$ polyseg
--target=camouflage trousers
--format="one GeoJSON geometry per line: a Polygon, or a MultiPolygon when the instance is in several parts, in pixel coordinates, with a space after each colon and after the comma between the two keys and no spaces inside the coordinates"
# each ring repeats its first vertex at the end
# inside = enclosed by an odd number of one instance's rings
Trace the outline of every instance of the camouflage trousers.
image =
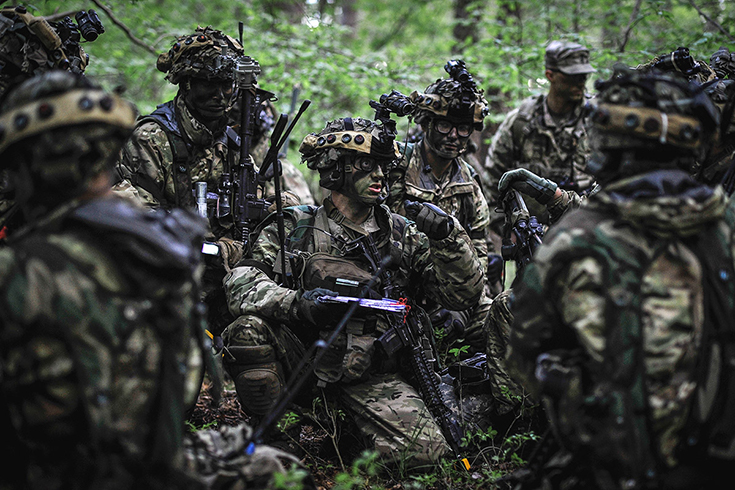
{"type": "Polygon", "coordinates": [[[505,357],[512,321],[512,315],[510,307],[511,290],[505,290],[496,296],[489,304],[487,310],[486,326],[488,335],[487,352],[488,367],[492,374],[492,386],[494,398],[496,402],[496,413],[501,415],[509,412],[519,405],[523,397],[523,389],[508,373],[505,357]]]}
{"type": "MultiPolygon", "coordinates": [[[[401,464],[411,469],[434,464],[450,451],[439,427],[433,419],[417,390],[396,373],[371,374],[366,380],[351,384],[341,383],[329,384],[329,402],[335,402],[354,420],[366,447],[377,451],[385,465],[401,464]]],[[[226,347],[241,346],[253,347],[267,345],[272,347],[285,372],[286,377],[290,377],[305,354],[304,344],[290,329],[282,325],[273,325],[256,316],[244,315],[228,326],[222,335],[226,347]]]]}

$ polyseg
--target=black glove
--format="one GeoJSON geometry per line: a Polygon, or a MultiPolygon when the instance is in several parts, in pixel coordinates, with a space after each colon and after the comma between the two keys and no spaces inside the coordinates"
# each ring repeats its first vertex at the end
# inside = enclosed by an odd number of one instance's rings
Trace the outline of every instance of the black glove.
{"type": "Polygon", "coordinates": [[[501,255],[492,253],[488,255],[487,279],[490,284],[494,284],[501,281],[504,261],[501,255]]]}
{"type": "Polygon", "coordinates": [[[552,200],[558,187],[557,183],[541,177],[523,168],[518,168],[506,172],[502,175],[498,185],[498,189],[502,194],[508,187],[512,187],[518,191],[531,197],[541,204],[545,205],[552,200]]]}
{"type": "Polygon", "coordinates": [[[432,324],[433,329],[442,328],[445,334],[445,338],[449,343],[463,336],[465,331],[466,325],[469,319],[468,312],[449,310],[442,308],[432,313],[429,318],[432,324]]]}
{"type": "Polygon", "coordinates": [[[343,317],[349,305],[345,303],[329,303],[317,301],[319,297],[326,296],[337,296],[337,293],[325,288],[315,288],[304,292],[297,298],[296,307],[296,314],[297,320],[305,321],[313,325],[325,326],[333,326],[343,317]]]}
{"type": "Polygon", "coordinates": [[[454,227],[454,221],[448,214],[435,205],[428,203],[422,203],[405,200],[404,204],[406,212],[408,218],[415,221],[418,229],[427,235],[430,239],[439,240],[446,238],[450,234],[454,227]]]}

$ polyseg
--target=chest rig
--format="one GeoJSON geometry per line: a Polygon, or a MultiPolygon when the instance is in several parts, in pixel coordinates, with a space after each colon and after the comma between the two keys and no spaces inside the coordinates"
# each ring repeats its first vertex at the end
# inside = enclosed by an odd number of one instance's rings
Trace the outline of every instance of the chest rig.
{"type": "MultiPolygon", "coordinates": [[[[155,122],[161,127],[167,136],[173,156],[171,177],[174,183],[175,194],[174,202],[169,204],[177,207],[194,208],[196,204],[192,186],[191,168],[193,164],[194,143],[187,137],[183,130],[173,100],[158,106],[156,110],[138,121],[138,126],[147,122],[155,122]]],[[[149,176],[136,173],[133,177],[133,184],[141,187],[152,194],[160,202],[167,202],[168,200],[165,195],[165,179],[163,189],[149,176]]],[[[219,140],[228,150],[225,165],[231,169],[234,155],[238,154],[240,146],[240,139],[234,130],[228,126],[219,140]]],[[[227,167],[224,172],[229,172],[227,167]]]]}
{"type": "MultiPolygon", "coordinates": [[[[345,296],[396,297],[400,294],[397,290],[388,292],[384,287],[386,282],[380,276],[371,291],[364,290],[378,269],[378,262],[387,255],[400,257],[402,253],[402,239],[406,222],[402,216],[393,215],[390,237],[380,240],[380,247],[371,242],[377,238],[368,234],[347,242],[330,231],[328,210],[323,206],[316,209],[308,208],[312,213],[306,220],[300,220],[296,227],[304,226],[307,231],[294,243],[291,263],[296,284],[304,291],[319,287],[329,289],[345,296]]],[[[323,383],[333,383],[339,381],[351,382],[363,379],[371,372],[375,350],[374,344],[377,337],[386,330],[388,323],[378,311],[358,309],[346,325],[340,336],[330,347],[315,370],[317,376],[323,383]]],[[[334,325],[325,325],[318,335],[324,340],[329,336],[334,325]]],[[[393,260],[388,268],[398,269],[399,260],[393,260]]]]}

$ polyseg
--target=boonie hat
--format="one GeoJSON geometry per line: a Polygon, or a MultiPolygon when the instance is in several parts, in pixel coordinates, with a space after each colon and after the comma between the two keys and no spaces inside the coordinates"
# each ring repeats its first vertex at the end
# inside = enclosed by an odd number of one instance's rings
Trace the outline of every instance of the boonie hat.
{"type": "Polygon", "coordinates": [[[577,43],[572,42],[552,41],[547,47],[545,53],[545,62],[546,68],[555,71],[559,71],[567,75],[588,74],[598,71],[592,67],[589,62],[589,49],[577,43]]]}

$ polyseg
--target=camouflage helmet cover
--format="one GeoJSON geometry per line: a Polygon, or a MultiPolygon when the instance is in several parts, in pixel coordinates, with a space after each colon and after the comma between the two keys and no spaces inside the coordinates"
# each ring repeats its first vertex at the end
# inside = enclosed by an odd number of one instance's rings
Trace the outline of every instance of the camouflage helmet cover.
{"type": "Polygon", "coordinates": [[[596,86],[599,92],[591,116],[589,139],[593,154],[589,170],[595,174],[595,162],[601,153],[619,150],[645,152],[649,157],[659,155],[663,158],[671,158],[672,153],[677,156],[670,161],[672,167],[678,165],[678,160],[701,156],[708,148],[719,124],[719,112],[708,96],[698,84],[688,82],[680,77],[663,73],[645,73],[617,65],[613,75],[608,81],[597,81],[596,86]]]}
{"type": "Polygon", "coordinates": [[[209,80],[234,80],[234,71],[237,59],[244,54],[244,50],[238,41],[220,31],[208,26],[204,28],[198,26],[194,33],[178,37],[169,51],[159,55],[157,62],[157,69],[167,74],[165,78],[174,84],[178,84],[183,79],[190,77],[202,78],[209,80]]]}
{"type": "Polygon", "coordinates": [[[415,91],[408,96],[416,106],[414,113],[414,119],[416,123],[423,124],[426,120],[435,116],[441,116],[451,119],[459,120],[464,119],[472,119],[475,130],[482,131],[484,118],[489,114],[488,104],[482,90],[451,78],[449,79],[438,79],[426,88],[423,94],[415,91]]]}
{"type": "Polygon", "coordinates": [[[59,22],[48,22],[44,17],[32,16],[23,5],[16,7],[4,7],[0,9],[0,63],[4,64],[0,78],[0,99],[4,96],[10,88],[31,77],[52,69],[61,69],[83,74],[90,59],[80,44],[79,27],[68,17],[59,22]]]}
{"type": "MultiPolygon", "coordinates": [[[[117,96],[106,92],[100,87],[80,75],[58,70],[54,70],[27,80],[11,91],[0,108],[0,157],[13,146],[55,131],[64,131],[65,136],[56,143],[60,148],[64,147],[66,152],[75,144],[81,147],[87,147],[85,141],[110,135],[117,135],[120,145],[133,129],[137,112],[133,105],[117,96]]],[[[3,163],[9,163],[7,158],[2,158],[3,163]]]]}
{"type": "Polygon", "coordinates": [[[392,160],[400,158],[400,153],[393,133],[384,126],[373,121],[357,117],[338,119],[328,122],[323,130],[318,133],[312,133],[306,136],[300,146],[299,150],[302,155],[302,162],[306,162],[309,169],[324,170],[334,167],[343,157],[362,153],[383,160],[392,160]]]}

